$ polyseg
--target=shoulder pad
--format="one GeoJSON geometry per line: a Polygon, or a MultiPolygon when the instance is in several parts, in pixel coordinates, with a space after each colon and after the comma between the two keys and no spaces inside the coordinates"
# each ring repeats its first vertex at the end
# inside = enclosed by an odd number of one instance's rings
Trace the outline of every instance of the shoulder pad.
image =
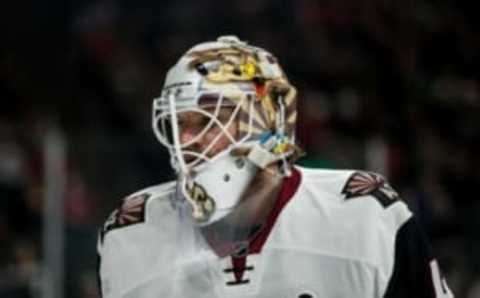
{"type": "Polygon", "coordinates": [[[401,199],[398,194],[388,183],[384,177],[376,173],[361,171],[356,171],[348,178],[343,188],[341,193],[345,195],[346,200],[360,197],[370,195],[376,198],[383,207],[386,208],[401,199]]]}
{"type": "Polygon", "coordinates": [[[103,242],[104,237],[109,231],[122,228],[133,225],[144,223],[146,219],[145,215],[146,213],[146,207],[148,200],[154,197],[162,197],[172,189],[174,189],[175,182],[171,182],[147,188],[134,193],[122,199],[117,208],[115,208],[105,222],[100,232],[100,241],[103,242]]]}
{"type": "Polygon", "coordinates": [[[101,233],[101,239],[103,242],[103,239],[108,232],[112,230],[117,229],[136,224],[143,223],[145,220],[145,207],[147,200],[151,197],[151,193],[144,193],[125,197],[127,198],[122,199],[119,205],[110,215],[104,224],[101,233]]]}

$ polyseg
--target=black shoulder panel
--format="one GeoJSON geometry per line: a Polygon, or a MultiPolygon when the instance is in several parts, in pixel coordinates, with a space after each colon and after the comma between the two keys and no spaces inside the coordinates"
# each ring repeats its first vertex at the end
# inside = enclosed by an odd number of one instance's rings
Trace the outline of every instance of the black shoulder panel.
{"type": "Polygon", "coordinates": [[[432,276],[429,264],[433,258],[432,257],[431,249],[426,238],[417,221],[413,217],[405,223],[397,233],[395,249],[395,257],[394,270],[389,282],[388,288],[384,297],[387,298],[403,298],[408,297],[417,298],[423,298],[436,297],[434,288],[433,287],[432,276]]]}

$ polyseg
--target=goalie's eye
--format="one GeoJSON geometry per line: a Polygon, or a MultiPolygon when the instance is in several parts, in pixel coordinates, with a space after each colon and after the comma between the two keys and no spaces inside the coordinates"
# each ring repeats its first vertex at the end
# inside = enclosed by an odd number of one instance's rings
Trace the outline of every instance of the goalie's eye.
{"type": "Polygon", "coordinates": [[[234,109],[232,108],[222,108],[219,112],[217,116],[217,118],[221,123],[225,125],[230,119],[233,113],[234,109]]]}
{"type": "Polygon", "coordinates": [[[186,112],[178,116],[178,122],[179,132],[181,133],[185,131],[189,131],[195,133],[199,133],[208,125],[211,120],[211,118],[207,116],[200,113],[192,112],[186,112]]]}

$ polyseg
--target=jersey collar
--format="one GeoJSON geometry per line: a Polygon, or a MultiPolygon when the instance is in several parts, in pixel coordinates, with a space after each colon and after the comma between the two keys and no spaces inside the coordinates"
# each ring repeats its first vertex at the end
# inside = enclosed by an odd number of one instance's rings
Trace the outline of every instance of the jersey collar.
{"type": "Polygon", "coordinates": [[[301,174],[299,170],[295,168],[293,168],[291,176],[284,179],[284,181],[278,197],[275,204],[266,221],[264,226],[260,229],[258,233],[254,234],[250,239],[249,244],[249,253],[255,254],[260,253],[277,220],[277,219],[281,212],[287,204],[293,197],[298,189],[301,181],[301,174]]]}

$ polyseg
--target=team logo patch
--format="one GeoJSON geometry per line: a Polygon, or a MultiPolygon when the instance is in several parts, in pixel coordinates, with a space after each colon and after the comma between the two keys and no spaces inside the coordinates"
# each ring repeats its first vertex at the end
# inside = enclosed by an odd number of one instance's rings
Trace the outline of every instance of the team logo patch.
{"type": "Polygon", "coordinates": [[[187,189],[190,196],[186,198],[189,200],[193,207],[192,216],[198,223],[205,222],[209,219],[215,210],[216,207],[215,202],[208,194],[204,188],[200,185],[196,183],[193,183],[192,187],[187,189]]]}
{"type": "Polygon", "coordinates": [[[385,208],[389,206],[393,203],[399,200],[399,196],[397,192],[388,184],[384,177],[378,174],[370,172],[356,172],[349,177],[341,193],[345,195],[345,199],[350,199],[368,195],[374,196],[385,208]]]}
{"type": "Polygon", "coordinates": [[[105,223],[102,232],[102,240],[106,233],[112,230],[144,222],[145,220],[145,206],[147,201],[150,196],[147,192],[142,194],[128,197],[122,200],[121,205],[111,213],[109,217],[105,223]]]}

